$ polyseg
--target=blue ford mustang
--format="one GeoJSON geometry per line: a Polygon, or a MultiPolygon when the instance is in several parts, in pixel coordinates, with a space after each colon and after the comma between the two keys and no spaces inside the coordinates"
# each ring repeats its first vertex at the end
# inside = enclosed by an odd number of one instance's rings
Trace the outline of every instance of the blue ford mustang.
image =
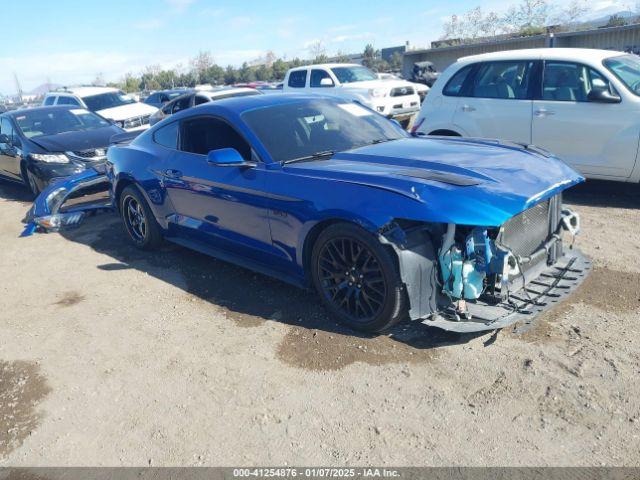
{"type": "Polygon", "coordinates": [[[398,126],[359,104],[319,96],[275,95],[230,99],[193,108],[163,121],[130,142],[109,147],[107,164],[53,185],[38,198],[28,216],[27,232],[59,228],[80,222],[84,211],[97,205],[81,202],[65,207],[71,197],[77,199],[83,190],[108,185],[111,203],[121,217],[126,234],[136,247],[152,250],[168,240],[298,285],[314,287],[330,312],[349,326],[366,331],[381,331],[406,318],[455,331],[473,331],[499,328],[538,313],[568,295],[586,276],[590,263],[577,251],[563,247],[564,232],[574,236],[579,230],[579,216],[562,206],[561,192],[584,179],[553,155],[528,146],[493,141],[438,137],[412,138],[398,126]]]}

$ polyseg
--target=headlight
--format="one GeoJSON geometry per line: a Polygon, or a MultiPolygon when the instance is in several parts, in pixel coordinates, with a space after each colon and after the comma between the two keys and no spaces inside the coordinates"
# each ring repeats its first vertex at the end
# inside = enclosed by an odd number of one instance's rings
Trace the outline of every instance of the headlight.
{"type": "Polygon", "coordinates": [[[62,154],[30,154],[31,158],[38,162],[63,164],[70,163],[69,159],[66,155],[62,154]]]}
{"type": "Polygon", "coordinates": [[[386,96],[387,92],[387,90],[383,88],[378,88],[369,90],[370,97],[378,98],[386,96]]]}

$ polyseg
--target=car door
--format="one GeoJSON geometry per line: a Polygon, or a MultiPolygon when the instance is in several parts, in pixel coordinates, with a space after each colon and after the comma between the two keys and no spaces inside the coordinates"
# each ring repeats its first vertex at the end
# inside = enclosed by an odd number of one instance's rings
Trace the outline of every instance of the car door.
{"type": "Polygon", "coordinates": [[[6,137],[4,142],[0,141],[0,174],[11,179],[18,180],[22,180],[20,167],[21,161],[21,143],[18,135],[11,121],[7,116],[0,118],[0,134],[6,137]]]}
{"type": "Polygon", "coordinates": [[[265,165],[258,160],[249,144],[231,125],[221,118],[209,116],[198,116],[185,119],[180,123],[180,135],[179,150],[166,158],[162,167],[163,183],[175,210],[174,226],[178,235],[186,239],[196,241],[259,261],[269,263],[274,250],[272,246],[268,221],[268,199],[265,193],[265,165]],[[211,150],[234,147],[248,161],[255,161],[255,166],[217,166],[208,162],[207,155],[211,150]]]}
{"type": "Polygon", "coordinates": [[[529,144],[531,139],[532,80],[537,62],[533,60],[519,60],[517,61],[507,61],[485,62],[477,65],[460,95],[452,122],[467,136],[501,139],[529,144]]]}
{"type": "Polygon", "coordinates": [[[595,100],[591,93],[595,89],[607,90],[614,97],[619,95],[602,73],[591,67],[579,63],[559,61],[546,61],[544,67],[542,89],[533,105],[532,142],[550,151],[582,173],[591,176],[609,178],[625,178],[631,175],[635,162],[640,132],[636,111],[629,102],[605,103],[595,100]]]}

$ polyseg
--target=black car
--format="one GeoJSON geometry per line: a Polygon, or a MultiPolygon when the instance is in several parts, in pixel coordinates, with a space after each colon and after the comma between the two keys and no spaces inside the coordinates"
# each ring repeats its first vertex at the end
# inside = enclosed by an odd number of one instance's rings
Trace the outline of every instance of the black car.
{"type": "Polygon", "coordinates": [[[11,111],[0,115],[0,178],[26,184],[35,196],[52,181],[80,172],[93,164],[104,160],[112,136],[126,132],[105,119],[87,110],[71,106],[53,106],[11,111]]]}
{"type": "Polygon", "coordinates": [[[184,88],[182,89],[175,89],[159,91],[154,92],[145,99],[143,103],[153,106],[157,108],[162,108],[166,104],[172,100],[183,94],[192,92],[194,89],[188,89],[184,88]]]}

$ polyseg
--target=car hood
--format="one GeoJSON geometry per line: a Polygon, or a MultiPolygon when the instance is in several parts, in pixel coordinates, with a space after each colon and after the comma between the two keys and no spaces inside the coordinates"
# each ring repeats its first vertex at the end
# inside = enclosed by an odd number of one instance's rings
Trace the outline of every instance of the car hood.
{"type": "Polygon", "coordinates": [[[112,136],[123,132],[122,130],[114,126],[87,131],[68,132],[55,135],[39,136],[30,140],[49,152],[55,152],[78,151],[99,148],[108,147],[112,136]]]}
{"type": "Polygon", "coordinates": [[[98,114],[106,118],[116,121],[124,120],[135,117],[150,115],[154,113],[158,110],[157,108],[144,103],[137,102],[135,103],[129,104],[97,111],[98,114]]]}
{"type": "Polygon", "coordinates": [[[499,226],[509,219],[536,204],[584,180],[580,175],[556,157],[532,147],[486,140],[446,138],[409,138],[359,148],[339,153],[329,159],[288,164],[284,167],[289,173],[356,184],[393,192],[409,198],[421,204],[419,220],[467,225],[499,226]]]}
{"type": "Polygon", "coordinates": [[[389,79],[385,80],[379,79],[377,80],[373,80],[356,82],[352,82],[343,84],[343,87],[347,89],[369,89],[384,88],[390,90],[394,88],[403,87],[410,87],[414,85],[409,82],[402,80],[397,80],[389,79]]]}

